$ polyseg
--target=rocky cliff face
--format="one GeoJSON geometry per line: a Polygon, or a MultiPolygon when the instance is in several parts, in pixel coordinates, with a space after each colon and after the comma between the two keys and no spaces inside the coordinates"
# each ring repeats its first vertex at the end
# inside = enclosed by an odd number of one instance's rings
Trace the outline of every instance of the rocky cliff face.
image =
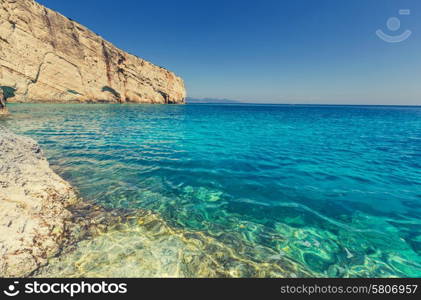
{"type": "Polygon", "coordinates": [[[125,102],[148,103],[184,103],[186,93],[182,79],[166,69],[156,66],[149,62],[124,52],[83,26],[31,0],[0,0],[0,86],[7,95],[8,101],[23,102],[43,101],[66,102],[72,101],[81,102],[125,102]]]}

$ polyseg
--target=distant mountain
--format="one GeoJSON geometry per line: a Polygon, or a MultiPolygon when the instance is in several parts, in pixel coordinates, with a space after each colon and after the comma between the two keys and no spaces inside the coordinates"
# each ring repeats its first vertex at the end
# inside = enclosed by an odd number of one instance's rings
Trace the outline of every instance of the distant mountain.
{"type": "Polygon", "coordinates": [[[201,103],[220,104],[235,104],[242,103],[241,101],[235,100],[226,99],[212,98],[193,98],[187,97],[186,100],[187,103],[191,103],[191,104],[195,103],[199,104],[201,103]]]}

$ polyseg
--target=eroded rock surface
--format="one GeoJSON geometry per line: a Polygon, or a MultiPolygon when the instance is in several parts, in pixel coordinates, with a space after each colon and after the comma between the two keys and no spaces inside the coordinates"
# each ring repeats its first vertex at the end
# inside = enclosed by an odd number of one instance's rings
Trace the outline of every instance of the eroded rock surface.
{"type": "Polygon", "coordinates": [[[75,203],[77,198],[71,186],[51,170],[47,161],[43,156],[41,149],[35,141],[29,138],[18,136],[0,126],[0,277],[19,277],[28,275],[42,265],[46,263],[48,258],[58,253],[61,246],[65,241],[65,221],[71,218],[71,214],[66,208],[73,203],[75,203]]]}
{"type": "Polygon", "coordinates": [[[142,59],[124,52],[80,24],[31,0],[0,0],[0,85],[14,91],[14,95],[7,101],[24,102],[45,101],[66,102],[74,101],[79,102],[100,102],[173,103],[183,103],[186,95],[183,81],[173,73],[142,59]]]}

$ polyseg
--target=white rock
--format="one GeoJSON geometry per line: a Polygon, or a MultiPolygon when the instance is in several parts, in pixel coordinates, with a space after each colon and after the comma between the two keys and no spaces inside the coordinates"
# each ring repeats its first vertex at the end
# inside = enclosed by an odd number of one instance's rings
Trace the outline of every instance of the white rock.
{"type": "Polygon", "coordinates": [[[46,263],[48,258],[58,253],[61,245],[64,241],[65,221],[71,218],[71,213],[65,208],[75,202],[77,198],[71,186],[51,170],[47,161],[43,156],[41,149],[35,141],[29,138],[18,136],[0,126],[0,277],[19,277],[28,275],[40,266],[46,263]]]}
{"type": "Polygon", "coordinates": [[[184,103],[186,95],[183,80],[169,71],[119,49],[85,27],[74,21],[31,0],[0,0],[0,86],[5,86],[16,89],[14,97],[7,100],[17,102],[32,102],[36,101],[47,102],[97,102],[101,101],[110,102],[163,103],[184,103]]]}

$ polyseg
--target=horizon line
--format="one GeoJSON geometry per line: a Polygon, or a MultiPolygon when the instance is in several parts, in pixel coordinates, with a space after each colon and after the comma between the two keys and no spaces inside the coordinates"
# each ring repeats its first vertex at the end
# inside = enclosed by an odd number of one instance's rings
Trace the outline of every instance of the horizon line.
{"type": "Polygon", "coordinates": [[[273,105],[296,106],[384,106],[407,107],[421,107],[421,104],[352,104],[346,103],[342,104],[322,103],[284,103],[262,102],[242,102],[238,101],[228,102],[197,102],[195,103],[186,101],[186,104],[190,104],[203,105],[203,104],[236,105],[250,104],[257,105],[273,105]]]}
{"type": "Polygon", "coordinates": [[[210,98],[206,97],[202,98],[186,97],[186,103],[189,104],[234,104],[232,105],[241,104],[249,104],[282,105],[320,105],[343,106],[412,106],[416,107],[421,106],[421,102],[420,104],[371,104],[347,103],[304,103],[306,102],[298,103],[272,102],[249,102],[245,100],[237,100],[225,98],[210,98]],[[197,102],[193,101],[191,102],[188,100],[193,100],[204,101],[202,102],[197,102]]]}

